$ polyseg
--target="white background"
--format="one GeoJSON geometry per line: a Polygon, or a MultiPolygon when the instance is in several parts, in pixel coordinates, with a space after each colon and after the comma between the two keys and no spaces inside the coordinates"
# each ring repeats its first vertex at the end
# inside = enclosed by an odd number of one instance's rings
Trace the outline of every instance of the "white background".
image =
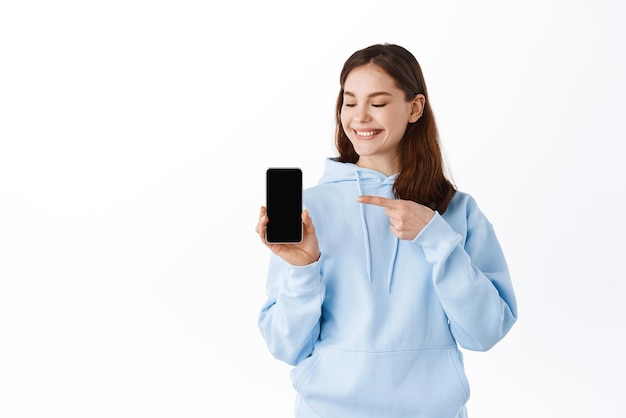
{"type": "Polygon", "coordinates": [[[273,164],[302,166],[307,187],[318,181],[325,157],[333,155],[333,117],[340,67],[351,52],[377,42],[395,42],[411,50],[422,64],[450,170],[458,187],[474,196],[494,225],[509,261],[519,304],[519,320],[507,337],[488,353],[464,352],[472,393],[468,411],[473,418],[614,417],[622,415],[625,390],[624,215],[626,76],[626,8],[620,0],[568,1],[322,1],[305,3],[284,1],[3,1],[0,13],[0,417],[291,417],[294,394],[288,377],[289,367],[270,357],[255,323],[262,302],[268,253],[253,232],[264,195],[264,170],[273,164]]]}

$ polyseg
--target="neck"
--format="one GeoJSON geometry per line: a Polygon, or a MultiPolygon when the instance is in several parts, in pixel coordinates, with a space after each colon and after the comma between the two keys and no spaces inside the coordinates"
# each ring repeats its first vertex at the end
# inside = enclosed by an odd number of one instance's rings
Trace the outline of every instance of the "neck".
{"type": "Polygon", "coordinates": [[[360,157],[356,164],[357,166],[374,170],[384,174],[389,177],[399,172],[401,167],[397,158],[391,159],[381,159],[365,157],[360,157]]]}

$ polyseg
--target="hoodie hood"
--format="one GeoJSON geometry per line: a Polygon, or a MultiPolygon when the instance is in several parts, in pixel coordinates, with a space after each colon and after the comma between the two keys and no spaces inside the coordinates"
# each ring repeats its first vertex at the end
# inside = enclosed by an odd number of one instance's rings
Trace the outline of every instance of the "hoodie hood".
{"type": "MultiPolygon", "coordinates": [[[[393,185],[397,175],[388,176],[376,170],[360,167],[352,163],[344,163],[340,162],[335,158],[327,158],[325,165],[325,169],[323,174],[319,181],[320,185],[324,184],[343,183],[353,183],[357,191],[359,196],[364,195],[382,196],[388,198],[394,198],[393,193],[393,185]]],[[[372,282],[372,241],[378,238],[371,235],[367,217],[368,207],[374,206],[365,204],[354,202],[360,206],[359,211],[364,240],[363,244],[365,256],[368,281],[372,282]]],[[[393,278],[393,274],[398,250],[399,239],[394,236],[393,250],[389,261],[389,265],[387,275],[387,290],[390,291],[393,278]]]]}
{"type": "Polygon", "coordinates": [[[375,170],[357,166],[356,164],[339,162],[336,158],[327,158],[326,160],[323,174],[319,181],[319,184],[326,184],[346,182],[352,182],[356,181],[356,173],[358,173],[360,179],[388,185],[392,186],[397,176],[397,174],[388,177],[384,174],[375,170]]]}

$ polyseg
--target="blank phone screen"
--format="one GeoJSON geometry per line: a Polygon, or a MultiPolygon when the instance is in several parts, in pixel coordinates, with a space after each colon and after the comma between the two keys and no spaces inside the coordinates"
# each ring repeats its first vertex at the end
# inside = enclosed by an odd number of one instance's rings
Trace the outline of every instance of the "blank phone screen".
{"type": "Polygon", "coordinates": [[[298,168],[268,168],[266,178],[266,203],[267,213],[269,220],[267,227],[266,236],[267,241],[271,243],[296,243],[302,241],[302,223],[301,219],[302,205],[302,171],[298,168]]]}

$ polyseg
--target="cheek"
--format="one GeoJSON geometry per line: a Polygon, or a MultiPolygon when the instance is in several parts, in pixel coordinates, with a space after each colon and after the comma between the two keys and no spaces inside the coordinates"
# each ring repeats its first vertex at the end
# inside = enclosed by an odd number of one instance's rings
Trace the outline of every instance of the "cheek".
{"type": "Polygon", "coordinates": [[[342,112],[340,116],[341,124],[346,134],[350,133],[349,132],[349,123],[350,119],[347,113],[346,112],[342,112]]]}
{"type": "Polygon", "coordinates": [[[399,113],[390,118],[389,123],[390,125],[394,126],[396,130],[400,131],[404,131],[408,125],[409,121],[409,114],[401,113],[399,113]]]}

